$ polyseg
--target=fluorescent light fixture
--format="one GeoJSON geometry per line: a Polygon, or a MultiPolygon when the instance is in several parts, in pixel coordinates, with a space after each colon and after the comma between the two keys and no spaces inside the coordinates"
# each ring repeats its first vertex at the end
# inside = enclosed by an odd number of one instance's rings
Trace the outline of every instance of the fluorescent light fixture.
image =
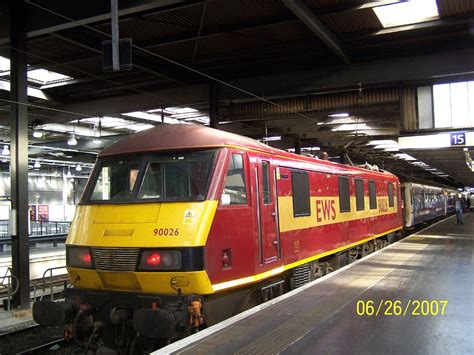
{"type": "Polygon", "coordinates": [[[162,122],[161,115],[157,115],[152,113],[139,111],[134,111],[136,112],[123,113],[123,115],[138,118],[148,120],[156,122],[162,122]]]}
{"type": "Polygon", "coordinates": [[[373,129],[364,123],[352,123],[350,124],[343,124],[340,126],[332,129],[332,131],[351,131],[368,130],[373,129]]]}
{"type": "Polygon", "coordinates": [[[373,9],[384,28],[399,26],[418,23],[433,20],[439,18],[439,14],[436,2],[436,0],[410,0],[402,2],[383,6],[374,7],[373,9]]]}
{"type": "Polygon", "coordinates": [[[33,133],[33,137],[37,138],[41,138],[43,136],[43,132],[42,131],[34,130],[33,133]]]}
{"type": "Polygon", "coordinates": [[[399,154],[395,154],[394,156],[400,159],[406,160],[409,161],[416,161],[416,158],[413,157],[407,154],[403,153],[397,153],[399,154]]]}
{"type": "Polygon", "coordinates": [[[10,154],[9,146],[8,145],[4,145],[3,148],[1,155],[2,154],[4,156],[9,156],[10,154]]]}
{"type": "Polygon", "coordinates": [[[77,145],[77,141],[75,137],[75,135],[73,132],[67,142],[68,145],[73,146],[77,145]]]}
{"type": "Polygon", "coordinates": [[[340,118],[334,118],[327,122],[322,124],[349,124],[356,123],[356,121],[354,118],[350,117],[342,117],[340,118]]]}
{"type": "Polygon", "coordinates": [[[305,147],[301,148],[301,151],[320,151],[321,149],[321,148],[316,146],[314,147],[305,147]]]}
{"type": "Polygon", "coordinates": [[[95,144],[100,144],[103,142],[99,139],[94,139],[92,142],[95,144]]]}
{"type": "Polygon", "coordinates": [[[469,148],[465,147],[463,149],[464,152],[468,152],[469,150],[469,148]]]}
{"type": "Polygon", "coordinates": [[[349,113],[335,113],[333,114],[329,114],[328,117],[349,117],[349,113]]]}
{"type": "Polygon", "coordinates": [[[269,137],[264,137],[259,140],[266,142],[273,141],[278,141],[282,139],[281,136],[271,136],[269,137]]]}
{"type": "Polygon", "coordinates": [[[220,121],[219,123],[220,125],[233,123],[235,121],[220,121]]]}
{"type": "Polygon", "coordinates": [[[393,146],[398,146],[398,142],[397,142],[394,140],[373,140],[366,144],[369,145],[373,145],[380,146],[378,145],[393,146]]]}

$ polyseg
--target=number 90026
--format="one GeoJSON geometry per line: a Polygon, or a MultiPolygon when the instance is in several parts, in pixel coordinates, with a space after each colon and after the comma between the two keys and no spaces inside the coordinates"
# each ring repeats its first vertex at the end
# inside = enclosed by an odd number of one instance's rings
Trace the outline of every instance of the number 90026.
{"type": "Polygon", "coordinates": [[[155,228],[153,232],[154,234],[154,236],[179,236],[179,229],[177,228],[155,228]]]}

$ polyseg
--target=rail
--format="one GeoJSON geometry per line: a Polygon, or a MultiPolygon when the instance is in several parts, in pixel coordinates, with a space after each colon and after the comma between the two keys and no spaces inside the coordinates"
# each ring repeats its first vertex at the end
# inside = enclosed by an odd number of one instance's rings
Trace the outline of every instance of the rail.
{"type": "MultiPolygon", "coordinates": [[[[42,221],[30,221],[30,233],[29,237],[30,243],[51,242],[56,246],[58,242],[64,242],[70,227],[70,222],[42,221]]],[[[4,250],[4,245],[11,244],[11,236],[9,230],[9,220],[0,220],[0,252],[4,250]]]]}
{"type": "MultiPolygon", "coordinates": [[[[36,221],[30,221],[30,237],[46,235],[63,234],[68,234],[71,222],[57,221],[36,221]]],[[[10,236],[9,229],[9,220],[0,220],[0,238],[10,236]]]]}
{"type": "Polygon", "coordinates": [[[11,310],[11,304],[13,295],[17,292],[19,288],[19,284],[18,279],[15,275],[12,275],[12,271],[10,266],[6,270],[6,271],[4,276],[0,277],[1,282],[0,283],[0,288],[4,288],[7,289],[6,300],[6,310],[11,310]],[[15,285],[13,288],[13,282],[11,281],[15,281],[15,285]],[[4,281],[7,280],[7,282],[4,281]]]}
{"type": "MultiPolygon", "coordinates": [[[[49,292],[50,298],[53,302],[54,298],[54,293],[55,281],[54,276],[64,275],[62,274],[55,274],[55,271],[62,269],[66,269],[66,266],[58,266],[60,267],[55,267],[49,268],[43,273],[42,282],[40,285],[41,290],[42,289],[43,293],[40,297],[40,299],[43,299],[43,296],[48,293],[46,292],[49,287],[49,292]]],[[[37,286],[35,283],[34,285],[33,297],[35,301],[36,299],[36,290],[37,286]]]]}

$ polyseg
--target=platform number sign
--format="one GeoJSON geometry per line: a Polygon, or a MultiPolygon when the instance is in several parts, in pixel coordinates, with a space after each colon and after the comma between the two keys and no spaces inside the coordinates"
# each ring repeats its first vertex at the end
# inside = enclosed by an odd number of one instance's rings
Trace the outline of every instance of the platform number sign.
{"type": "Polygon", "coordinates": [[[452,146],[461,145],[465,145],[466,143],[466,137],[465,132],[453,132],[451,133],[450,134],[451,144],[452,146]]]}

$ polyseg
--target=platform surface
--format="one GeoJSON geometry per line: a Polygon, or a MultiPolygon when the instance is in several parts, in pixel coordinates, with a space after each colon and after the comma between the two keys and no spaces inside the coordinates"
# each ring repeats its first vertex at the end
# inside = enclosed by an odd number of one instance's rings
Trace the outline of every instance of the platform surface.
{"type": "MultiPolygon", "coordinates": [[[[217,325],[153,353],[198,354],[423,354],[474,354],[474,213],[466,213],[463,226],[456,225],[455,217],[451,217],[353,264],[341,271],[330,274],[289,297],[269,305],[263,304],[257,313],[254,309],[246,312],[247,316],[238,315],[235,322],[232,318],[226,321],[227,326],[217,325]],[[379,309],[378,315],[357,315],[357,306],[367,305],[367,301],[373,301],[374,313],[379,309]],[[388,309],[390,302],[395,302],[402,307],[402,315],[389,315],[395,308],[388,309]],[[422,307],[423,301],[427,301],[434,309],[427,312],[426,303],[422,307]],[[443,303],[437,301],[447,301],[444,311],[444,315],[440,315],[443,303]],[[432,315],[436,310],[438,304],[438,315],[432,315]],[[416,311],[417,301],[421,303],[416,311]]],[[[365,307],[359,309],[359,313],[364,312],[365,307]]]]}

